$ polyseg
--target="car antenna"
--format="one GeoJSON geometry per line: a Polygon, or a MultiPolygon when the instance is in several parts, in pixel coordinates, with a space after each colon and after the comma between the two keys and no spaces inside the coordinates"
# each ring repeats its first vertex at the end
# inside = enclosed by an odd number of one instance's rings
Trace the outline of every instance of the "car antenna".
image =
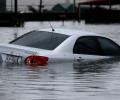
{"type": "Polygon", "coordinates": [[[50,22],[49,23],[53,33],[55,30],[50,22]]]}

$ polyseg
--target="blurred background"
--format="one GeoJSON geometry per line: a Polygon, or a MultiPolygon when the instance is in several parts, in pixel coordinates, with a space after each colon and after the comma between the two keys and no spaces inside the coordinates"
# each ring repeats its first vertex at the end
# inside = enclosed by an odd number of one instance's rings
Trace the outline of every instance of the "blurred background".
{"type": "Polygon", "coordinates": [[[53,1],[49,0],[0,0],[0,26],[15,26],[13,25],[19,26],[24,25],[22,24],[26,21],[46,21],[71,20],[76,20],[80,22],[81,20],[85,20],[86,23],[120,23],[120,1],[118,0],[51,0],[53,1]],[[9,19],[8,17],[9,15],[9,19]]]}

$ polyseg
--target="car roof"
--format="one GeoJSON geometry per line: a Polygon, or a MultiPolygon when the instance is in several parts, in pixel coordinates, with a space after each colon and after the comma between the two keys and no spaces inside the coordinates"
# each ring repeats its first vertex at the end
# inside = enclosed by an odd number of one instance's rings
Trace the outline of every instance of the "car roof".
{"type": "Polygon", "coordinates": [[[72,29],[59,28],[55,28],[53,32],[52,30],[51,28],[47,29],[42,29],[38,30],[41,31],[52,32],[62,34],[73,36],[73,35],[84,36],[90,36],[88,35],[97,36],[102,36],[100,35],[95,33],[84,31],[83,31],[72,29]]]}

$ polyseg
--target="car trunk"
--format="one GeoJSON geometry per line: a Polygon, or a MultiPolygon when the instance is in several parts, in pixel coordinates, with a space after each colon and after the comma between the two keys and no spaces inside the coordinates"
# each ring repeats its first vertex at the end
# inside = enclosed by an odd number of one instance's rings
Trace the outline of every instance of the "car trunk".
{"type": "Polygon", "coordinates": [[[3,62],[6,61],[4,62],[15,63],[22,63],[25,59],[27,56],[33,55],[37,55],[38,53],[38,51],[44,51],[46,50],[39,49],[28,47],[22,46],[11,44],[0,44],[0,51],[1,57],[0,58],[3,62]]]}

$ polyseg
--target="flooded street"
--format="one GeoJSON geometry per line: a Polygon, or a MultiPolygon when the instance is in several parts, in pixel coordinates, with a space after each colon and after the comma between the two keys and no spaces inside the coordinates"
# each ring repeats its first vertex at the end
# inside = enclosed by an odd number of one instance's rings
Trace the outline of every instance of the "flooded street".
{"type": "Polygon", "coordinates": [[[1,66],[0,71],[0,100],[72,100],[76,99],[89,100],[95,100],[93,99],[102,100],[119,100],[120,96],[120,66],[119,68],[120,62],[116,62],[112,64],[91,65],[85,66],[75,65],[71,63],[59,64],[55,64],[47,66],[49,68],[31,68],[24,66],[1,66]]]}
{"type": "MultiPolygon", "coordinates": [[[[120,98],[120,59],[116,59],[118,60],[111,60],[105,63],[101,62],[102,63],[90,64],[86,65],[86,64],[64,63],[60,63],[50,64],[44,67],[36,67],[36,68],[25,66],[20,66],[4,65],[4,64],[0,66],[0,100],[119,100],[120,98]]],[[[74,22],[64,22],[66,23],[58,22],[53,22],[52,25],[56,27],[63,28],[70,28],[84,30],[95,32],[105,35],[111,38],[115,41],[120,44],[120,25],[84,25],[84,22],[80,23],[74,22]]],[[[19,36],[25,33],[34,29],[35,30],[41,28],[50,28],[50,26],[48,22],[33,22],[35,23],[30,22],[25,24],[25,27],[21,28],[0,28],[0,36],[1,34],[0,41],[2,43],[6,43],[15,38],[15,34],[16,32],[18,37],[19,36]]]]}

